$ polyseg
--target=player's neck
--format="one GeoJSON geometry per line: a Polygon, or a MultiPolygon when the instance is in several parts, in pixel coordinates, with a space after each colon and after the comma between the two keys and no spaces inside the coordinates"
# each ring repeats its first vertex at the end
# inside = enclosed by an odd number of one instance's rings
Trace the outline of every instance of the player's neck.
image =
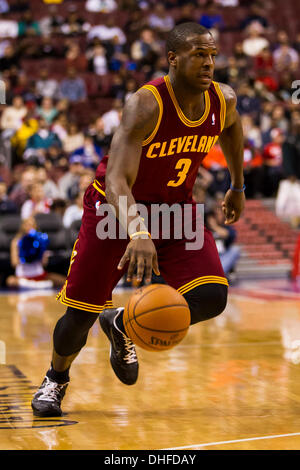
{"type": "Polygon", "coordinates": [[[175,95],[178,103],[181,109],[185,115],[191,114],[190,115],[196,114],[197,117],[191,118],[189,119],[195,120],[199,118],[199,112],[201,116],[204,111],[205,105],[204,91],[196,90],[190,87],[187,87],[186,83],[181,82],[179,78],[174,76],[170,71],[169,74],[169,78],[175,95]],[[198,108],[200,103],[200,109],[198,108]]]}

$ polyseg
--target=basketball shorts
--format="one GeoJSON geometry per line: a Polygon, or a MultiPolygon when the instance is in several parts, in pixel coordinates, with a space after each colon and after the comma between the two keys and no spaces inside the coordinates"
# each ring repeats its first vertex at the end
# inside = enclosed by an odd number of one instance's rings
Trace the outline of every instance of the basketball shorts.
{"type": "MultiPolygon", "coordinates": [[[[97,206],[106,203],[105,194],[99,182],[95,180],[87,189],[84,196],[84,210],[81,227],[73,249],[66,281],[57,298],[62,304],[94,313],[100,313],[105,308],[112,307],[112,291],[127,270],[127,264],[122,271],[116,268],[126,249],[129,239],[99,238],[97,234],[97,225],[103,216],[97,215],[97,206]]],[[[171,235],[168,239],[159,238],[153,239],[157,252],[160,273],[166,283],[174,288],[183,295],[197,286],[208,284],[222,284],[228,286],[228,282],[224,274],[214,239],[210,231],[205,226],[202,249],[186,249],[186,243],[192,243],[190,236],[187,240],[184,235],[180,238],[171,235]]],[[[193,204],[192,217],[196,217],[195,204],[193,204]]]]}

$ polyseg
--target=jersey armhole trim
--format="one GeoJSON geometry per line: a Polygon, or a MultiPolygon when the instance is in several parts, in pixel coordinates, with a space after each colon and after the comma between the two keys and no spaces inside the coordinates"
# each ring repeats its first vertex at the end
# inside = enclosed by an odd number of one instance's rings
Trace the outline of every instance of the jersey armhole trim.
{"type": "Polygon", "coordinates": [[[142,144],[143,147],[149,144],[154,138],[157,132],[161,122],[163,111],[163,103],[160,95],[156,87],[152,85],[145,85],[140,88],[143,88],[147,89],[152,92],[157,101],[157,102],[159,106],[159,114],[157,122],[155,127],[153,131],[148,138],[143,141],[142,144]]]}
{"type": "Polygon", "coordinates": [[[221,132],[222,132],[224,128],[226,116],[226,103],[223,92],[222,92],[220,87],[218,83],[214,81],[213,82],[214,85],[220,101],[220,114],[221,132]]]}

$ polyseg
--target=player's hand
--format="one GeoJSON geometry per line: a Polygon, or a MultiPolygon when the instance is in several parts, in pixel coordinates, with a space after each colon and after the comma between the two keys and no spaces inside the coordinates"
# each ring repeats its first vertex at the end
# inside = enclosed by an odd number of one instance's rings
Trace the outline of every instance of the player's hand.
{"type": "Polygon", "coordinates": [[[127,274],[127,280],[128,282],[132,281],[136,265],[137,267],[137,282],[140,283],[145,275],[145,284],[151,283],[152,269],[156,275],[160,275],[158,264],[157,254],[155,246],[153,242],[150,238],[144,239],[138,238],[130,241],[127,246],[126,250],[118,265],[118,269],[123,269],[128,260],[129,262],[127,274]]]}
{"type": "Polygon", "coordinates": [[[244,208],[245,202],[245,196],[243,192],[232,191],[230,188],[226,193],[224,199],[222,203],[222,209],[225,216],[225,224],[230,224],[234,223],[238,221],[242,212],[244,208]]]}

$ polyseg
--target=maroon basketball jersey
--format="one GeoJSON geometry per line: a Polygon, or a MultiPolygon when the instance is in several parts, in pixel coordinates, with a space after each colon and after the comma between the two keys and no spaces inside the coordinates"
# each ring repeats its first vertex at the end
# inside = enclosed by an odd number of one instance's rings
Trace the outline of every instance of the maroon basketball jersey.
{"type": "MultiPolygon", "coordinates": [[[[226,110],[225,100],[218,83],[213,82],[208,90],[204,92],[205,104],[205,110],[201,118],[196,121],[189,120],[182,111],[177,101],[168,75],[149,82],[142,87],[152,92],[159,105],[159,117],[155,128],[152,133],[142,144],[142,152],[137,177],[132,189],[133,196],[137,202],[164,203],[172,204],[178,202],[191,201],[193,187],[197,174],[199,166],[205,156],[216,142],[224,126],[226,110]]],[[[96,176],[100,177],[102,164],[100,164],[96,176]]]]}

